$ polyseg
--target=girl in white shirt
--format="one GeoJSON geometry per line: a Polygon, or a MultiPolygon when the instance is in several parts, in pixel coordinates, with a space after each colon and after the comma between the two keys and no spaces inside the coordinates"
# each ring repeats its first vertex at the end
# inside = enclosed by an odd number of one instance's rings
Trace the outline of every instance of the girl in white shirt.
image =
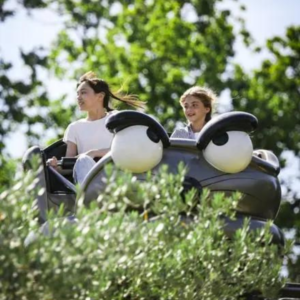
{"type": "MultiPolygon", "coordinates": [[[[88,72],[81,77],[77,86],[77,98],[79,109],[87,112],[87,117],[71,123],[67,128],[64,135],[63,141],[67,144],[66,157],[78,157],[77,161],[74,167],[74,178],[76,182],[81,183],[95,163],[94,158],[104,156],[109,150],[113,138],[113,134],[109,132],[105,126],[105,121],[109,114],[113,113],[113,110],[110,106],[110,97],[135,107],[140,108],[144,108],[144,103],[137,100],[135,96],[131,95],[121,96],[111,92],[109,85],[104,80],[97,78],[93,72],[88,72]]],[[[57,168],[57,158],[53,157],[47,161],[47,164],[57,168]]]]}
{"type": "Polygon", "coordinates": [[[175,129],[170,138],[176,138],[197,139],[200,132],[203,127],[211,118],[213,102],[216,100],[216,96],[214,92],[208,88],[196,86],[191,88],[184,92],[180,99],[180,103],[183,109],[184,114],[187,120],[188,120],[188,124],[183,128],[175,129]]]}

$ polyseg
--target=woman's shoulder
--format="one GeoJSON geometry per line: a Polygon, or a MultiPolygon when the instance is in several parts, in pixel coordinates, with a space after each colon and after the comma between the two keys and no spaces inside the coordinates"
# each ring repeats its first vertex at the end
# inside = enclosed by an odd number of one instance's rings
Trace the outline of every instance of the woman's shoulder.
{"type": "Polygon", "coordinates": [[[120,111],[116,110],[112,110],[114,111],[107,112],[106,116],[103,118],[97,120],[91,121],[87,120],[86,118],[82,118],[74,121],[69,124],[68,127],[69,128],[75,129],[78,128],[85,128],[86,126],[90,127],[91,126],[98,126],[99,123],[103,123],[108,117],[120,111]]]}
{"type": "Polygon", "coordinates": [[[68,128],[74,128],[79,127],[83,124],[87,123],[87,120],[83,118],[84,119],[80,119],[72,122],[68,125],[68,128]]]}

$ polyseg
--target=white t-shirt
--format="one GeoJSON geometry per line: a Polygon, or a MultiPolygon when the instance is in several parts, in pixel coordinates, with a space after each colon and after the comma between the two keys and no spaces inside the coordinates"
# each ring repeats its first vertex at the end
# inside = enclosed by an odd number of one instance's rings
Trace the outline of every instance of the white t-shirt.
{"type": "Polygon", "coordinates": [[[67,128],[64,135],[63,141],[65,142],[69,141],[75,143],[77,147],[78,154],[81,154],[93,149],[105,149],[110,148],[113,137],[113,135],[105,126],[105,122],[108,116],[107,114],[105,117],[98,120],[93,121],[89,121],[85,119],[81,119],[70,124],[67,128]]]}
{"type": "Polygon", "coordinates": [[[197,132],[193,132],[193,131],[190,125],[186,125],[185,127],[181,128],[176,128],[173,133],[172,132],[171,138],[175,138],[190,139],[198,140],[198,138],[200,135],[201,131],[197,132]]]}

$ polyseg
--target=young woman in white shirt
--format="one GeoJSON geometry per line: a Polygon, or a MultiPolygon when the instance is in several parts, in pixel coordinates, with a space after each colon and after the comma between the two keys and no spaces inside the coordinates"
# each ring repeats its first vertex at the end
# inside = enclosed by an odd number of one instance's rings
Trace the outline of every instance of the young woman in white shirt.
{"type": "Polygon", "coordinates": [[[180,103],[183,109],[184,114],[188,122],[188,124],[184,127],[175,129],[171,136],[172,138],[176,138],[197,139],[199,134],[203,127],[211,118],[213,104],[216,100],[216,96],[214,92],[208,88],[196,86],[189,89],[184,92],[180,99],[180,103]]]}
{"type": "MultiPolygon", "coordinates": [[[[137,108],[144,108],[144,103],[137,100],[136,96],[130,95],[122,96],[118,94],[111,92],[110,88],[107,82],[101,79],[97,78],[93,72],[88,72],[81,77],[77,85],[77,100],[80,111],[87,111],[87,117],[71,123],[67,128],[64,135],[63,140],[67,145],[66,153],[65,157],[74,157],[78,156],[73,173],[75,181],[81,184],[89,171],[95,164],[94,158],[101,157],[105,155],[109,151],[113,136],[113,134],[109,132],[105,126],[105,122],[107,118],[114,111],[110,106],[110,99],[113,98],[120,101],[137,108]]],[[[47,160],[47,164],[56,168],[58,163],[57,158],[53,157],[47,160]]]]}

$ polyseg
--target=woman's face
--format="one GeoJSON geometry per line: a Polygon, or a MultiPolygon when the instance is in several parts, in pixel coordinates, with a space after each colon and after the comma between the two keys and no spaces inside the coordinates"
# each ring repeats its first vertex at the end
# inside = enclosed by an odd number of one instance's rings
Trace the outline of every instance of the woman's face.
{"type": "Polygon", "coordinates": [[[183,108],[184,113],[188,121],[193,124],[203,120],[204,122],[207,113],[210,111],[210,107],[205,107],[200,99],[196,97],[192,96],[187,96],[181,104],[183,108]]]}
{"type": "Polygon", "coordinates": [[[103,106],[103,102],[104,94],[102,93],[95,93],[94,91],[87,82],[83,82],[78,86],[77,91],[77,99],[78,105],[81,111],[92,111],[98,108],[99,108],[100,105],[103,106]]]}

